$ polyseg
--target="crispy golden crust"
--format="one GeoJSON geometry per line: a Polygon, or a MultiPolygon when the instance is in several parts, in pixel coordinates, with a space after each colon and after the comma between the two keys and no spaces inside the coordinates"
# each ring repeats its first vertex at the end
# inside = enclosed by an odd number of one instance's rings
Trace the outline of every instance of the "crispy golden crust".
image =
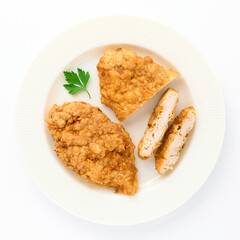
{"type": "Polygon", "coordinates": [[[180,114],[176,117],[172,125],[170,126],[165,135],[162,143],[155,153],[155,162],[156,170],[161,174],[165,174],[169,169],[172,170],[175,164],[179,157],[181,151],[194,125],[196,117],[196,113],[194,108],[193,107],[189,107],[184,109],[183,109],[180,114]],[[172,157],[170,153],[171,147],[177,137],[180,137],[181,143],[177,149],[176,150],[176,160],[172,161],[169,159],[172,157]],[[185,121],[192,116],[193,116],[192,122],[193,122],[192,126],[188,129],[186,130],[186,134],[183,134],[183,132],[182,128],[185,121]]]}
{"type": "Polygon", "coordinates": [[[138,146],[138,156],[144,160],[150,158],[153,154],[156,149],[160,146],[160,143],[165,133],[168,128],[168,123],[173,120],[175,113],[176,106],[179,99],[178,97],[179,95],[178,91],[174,90],[175,89],[168,88],[164,93],[155,108],[149,120],[147,129],[146,130],[143,137],[140,142],[138,146]],[[164,107],[169,99],[170,94],[174,94],[175,98],[177,99],[173,102],[174,106],[172,112],[167,117],[164,126],[160,126],[160,130],[157,124],[157,122],[161,117],[164,111],[167,111],[166,107],[164,107]],[[154,145],[150,144],[149,135],[153,135],[156,139],[157,133],[156,135],[157,131],[161,131],[161,132],[154,145]],[[150,153],[146,154],[143,150],[149,147],[152,148],[150,153]]]}
{"type": "Polygon", "coordinates": [[[82,102],[65,103],[61,106],[53,105],[49,113],[48,127],[53,138],[56,142],[56,153],[65,165],[70,168],[87,181],[96,184],[115,188],[116,192],[122,192],[128,195],[132,195],[136,193],[138,185],[137,174],[137,168],[135,167],[134,146],[128,134],[120,124],[113,123],[99,108],[93,107],[89,104],[82,102]]]}
{"type": "Polygon", "coordinates": [[[153,62],[152,58],[148,56],[143,58],[135,54],[137,53],[123,48],[115,50],[109,49],[105,51],[104,55],[100,60],[97,66],[99,74],[100,82],[101,102],[109,107],[113,110],[120,121],[123,121],[131,114],[152,98],[156,93],[168,84],[180,74],[172,70],[167,70],[163,67],[153,62]]]}

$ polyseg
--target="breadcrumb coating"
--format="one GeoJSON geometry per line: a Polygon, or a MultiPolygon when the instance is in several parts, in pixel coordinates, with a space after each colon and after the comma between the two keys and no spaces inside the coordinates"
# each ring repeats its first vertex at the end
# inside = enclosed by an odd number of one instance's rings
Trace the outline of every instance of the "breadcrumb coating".
{"type": "Polygon", "coordinates": [[[168,70],[161,66],[153,62],[152,58],[148,56],[143,58],[139,56],[133,51],[124,48],[120,48],[115,50],[109,49],[105,51],[104,55],[100,60],[97,66],[99,74],[100,82],[101,102],[112,109],[115,113],[117,118],[121,121],[123,121],[130,115],[148,101],[159,91],[173,80],[180,74],[170,69],[168,70]]]}
{"type": "Polygon", "coordinates": [[[155,154],[155,162],[156,170],[161,174],[165,174],[168,170],[172,170],[174,165],[175,165],[179,158],[181,150],[182,150],[191,130],[192,130],[196,120],[196,113],[194,108],[193,107],[190,107],[183,109],[179,115],[175,118],[173,123],[169,128],[166,133],[164,137],[163,142],[157,150],[155,154]]]}
{"type": "Polygon", "coordinates": [[[177,103],[179,99],[179,93],[175,90],[170,88],[165,91],[150,117],[147,128],[142,139],[141,140],[138,146],[138,154],[140,158],[145,159],[150,158],[153,154],[155,150],[159,147],[162,139],[166,131],[167,131],[169,122],[173,120],[177,103]]]}
{"type": "Polygon", "coordinates": [[[84,102],[69,102],[59,106],[54,104],[49,113],[48,128],[55,142],[56,152],[59,157],[66,166],[81,176],[88,182],[94,183],[100,185],[115,188],[116,192],[122,192],[128,195],[132,195],[136,193],[138,185],[137,172],[137,168],[135,167],[134,146],[129,135],[121,125],[111,122],[109,118],[98,108],[84,102]]]}

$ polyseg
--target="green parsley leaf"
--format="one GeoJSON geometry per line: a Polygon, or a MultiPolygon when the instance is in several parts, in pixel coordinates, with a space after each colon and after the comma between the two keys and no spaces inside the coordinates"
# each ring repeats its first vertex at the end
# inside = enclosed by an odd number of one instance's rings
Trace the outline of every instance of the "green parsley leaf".
{"type": "Polygon", "coordinates": [[[88,71],[86,74],[84,70],[78,68],[78,75],[72,71],[70,72],[64,72],[65,78],[65,80],[70,84],[66,84],[62,85],[69,91],[69,94],[73,94],[72,95],[82,90],[86,91],[89,96],[90,100],[91,98],[91,97],[86,87],[87,84],[90,77],[90,75],[88,71]]]}
{"type": "Polygon", "coordinates": [[[81,90],[85,90],[83,87],[74,85],[75,84],[64,84],[63,86],[68,90],[71,95],[72,95],[81,90]]]}
{"type": "Polygon", "coordinates": [[[81,84],[79,80],[78,75],[72,71],[70,72],[64,72],[65,78],[66,81],[70,84],[75,84],[79,85],[81,84]]]}
{"type": "Polygon", "coordinates": [[[90,77],[89,72],[85,73],[85,71],[82,71],[84,70],[78,68],[78,73],[79,77],[84,85],[86,85],[90,77]]]}

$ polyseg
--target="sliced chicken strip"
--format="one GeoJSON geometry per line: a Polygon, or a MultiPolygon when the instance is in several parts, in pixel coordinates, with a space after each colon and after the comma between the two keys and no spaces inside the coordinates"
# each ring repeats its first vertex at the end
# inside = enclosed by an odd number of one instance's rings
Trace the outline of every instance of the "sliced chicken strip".
{"type": "Polygon", "coordinates": [[[172,170],[179,157],[181,151],[184,146],[186,140],[195,123],[196,117],[196,113],[194,108],[193,107],[189,107],[182,110],[180,114],[176,117],[173,123],[165,134],[162,145],[158,148],[155,154],[155,163],[156,169],[159,173],[164,175],[169,169],[172,170]]]}
{"type": "Polygon", "coordinates": [[[148,127],[145,133],[138,146],[138,154],[140,158],[145,159],[146,159],[152,156],[154,151],[160,145],[160,141],[161,141],[168,127],[168,123],[173,120],[177,103],[179,98],[179,93],[175,90],[170,88],[165,91],[165,92],[157,105],[154,110],[150,118],[148,123],[148,127]]]}

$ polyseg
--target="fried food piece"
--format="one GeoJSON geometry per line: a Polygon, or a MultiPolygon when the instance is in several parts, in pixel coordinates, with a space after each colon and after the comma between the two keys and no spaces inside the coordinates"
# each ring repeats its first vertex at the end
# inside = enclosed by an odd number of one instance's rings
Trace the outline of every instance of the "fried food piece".
{"type": "Polygon", "coordinates": [[[180,152],[184,146],[185,142],[187,139],[189,134],[195,123],[196,117],[196,113],[194,108],[193,107],[189,107],[182,110],[180,114],[176,117],[173,123],[165,134],[162,145],[158,148],[155,154],[155,163],[156,169],[159,173],[164,175],[169,169],[172,170],[175,164],[179,158],[180,152]]]}
{"type": "Polygon", "coordinates": [[[145,159],[146,159],[152,156],[154,151],[160,146],[160,143],[165,133],[168,128],[168,123],[173,120],[177,103],[179,99],[179,93],[175,90],[170,88],[165,91],[159,102],[155,108],[150,118],[148,123],[148,127],[145,133],[138,146],[138,154],[140,158],[145,159]]]}
{"type": "Polygon", "coordinates": [[[137,168],[135,167],[134,146],[128,134],[122,126],[122,125],[111,122],[109,118],[98,108],[84,102],[69,102],[59,106],[54,104],[49,113],[48,127],[53,138],[55,140],[56,152],[59,157],[66,166],[74,171],[88,182],[94,183],[100,185],[115,188],[116,192],[122,192],[128,195],[132,195],[136,193],[138,185],[137,172],[137,168]]]}
{"type": "Polygon", "coordinates": [[[115,113],[117,118],[121,121],[123,121],[130,115],[148,101],[159,91],[168,84],[180,74],[172,70],[167,70],[163,67],[153,62],[152,58],[148,56],[143,58],[139,56],[137,56],[135,52],[124,48],[120,48],[116,50],[109,49],[105,51],[104,55],[100,60],[97,66],[99,74],[100,82],[101,102],[111,108],[115,113]]]}

